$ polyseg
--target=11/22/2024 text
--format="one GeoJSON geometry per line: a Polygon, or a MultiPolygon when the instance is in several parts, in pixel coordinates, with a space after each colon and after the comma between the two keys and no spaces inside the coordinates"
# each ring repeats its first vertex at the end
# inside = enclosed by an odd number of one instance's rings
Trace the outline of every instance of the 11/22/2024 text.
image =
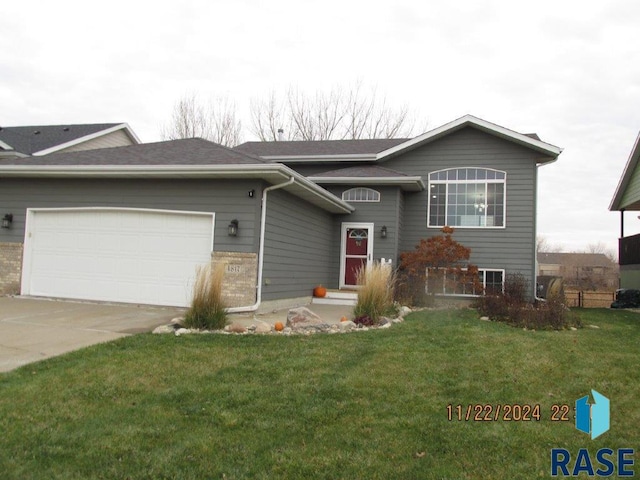
{"type": "MultiPolygon", "coordinates": [[[[447,419],[450,421],[539,421],[543,419],[543,410],[540,404],[479,404],[458,405],[448,404],[446,408],[447,412],[447,419]]],[[[548,415],[549,420],[554,421],[572,421],[571,415],[572,409],[568,404],[553,404],[549,410],[548,415]]]]}

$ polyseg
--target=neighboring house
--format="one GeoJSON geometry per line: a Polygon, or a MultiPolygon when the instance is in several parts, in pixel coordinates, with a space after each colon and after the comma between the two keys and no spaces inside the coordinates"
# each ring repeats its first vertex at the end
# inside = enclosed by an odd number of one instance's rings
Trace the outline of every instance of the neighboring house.
{"type": "Polygon", "coordinates": [[[0,158],[38,156],[54,153],[68,152],[139,144],[140,142],[136,135],[126,123],[112,123],[108,124],[88,124],[66,125],[0,127],[0,158]]]}
{"type": "Polygon", "coordinates": [[[609,211],[620,211],[619,259],[620,271],[620,288],[631,289],[640,289],[640,234],[632,235],[625,237],[624,215],[625,211],[640,212],[640,169],[639,165],[640,155],[640,133],[633,147],[609,207],[609,211]]]}
{"type": "Polygon", "coordinates": [[[14,216],[10,228],[0,229],[0,248],[14,253],[14,269],[2,269],[0,280],[23,294],[171,305],[187,305],[195,267],[210,260],[226,265],[226,297],[235,310],[254,310],[264,303],[307,301],[314,286],[321,284],[331,288],[354,288],[356,268],[382,259],[396,266],[400,252],[413,249],[420,239],[439,234],[444,225],[454,226],[456,240],[471,248],[471,262],[480,267],[481,281],[488,287],[501,287],[508,273],[522,273],[530,282],[533,297],[535,285],[536,189],[538,166],[554,161],[562,150],[533,136],[521,134],[468,115],[412,139],[323,141],[315,142],[248,142],[232,150],[200,139],[192,139],[0,161],[0,216],[10,213],[14,216]]]}
{"type": "Polygon", "coordinates": [[[545,276],[558,276],[563,277],[565,287],[571,287],[581,290],[612,289],[618,287],[618,272],[617,265],[609,258],[605,254],[583,253],[548,253],[538,252],[538,274],[545,276]]]}

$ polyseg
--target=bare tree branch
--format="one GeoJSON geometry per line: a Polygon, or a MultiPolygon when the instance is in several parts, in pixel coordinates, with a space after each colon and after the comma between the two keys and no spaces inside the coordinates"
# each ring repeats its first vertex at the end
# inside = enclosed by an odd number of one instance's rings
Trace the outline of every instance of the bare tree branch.
{"type": "Polygon", "coordinates": [[[416,122],[411,120],[408,105],[397,108],[388,107],[386,97],[379,97],[374,88],[368,93],[364,92],[360,82],[349,88],[337,87],[328,92],[317,91],[312,95],[302,92],[297,88],[290,87],[286,92],[284,101],[280,101],[274,93],[265,101],[252,100],[251,109],[253,131],[262,141],[278,139],[277,130],[282,127],[285,131],[285,138],[291,140],[321,140],[375,138],[389,138],[397,136],[411,136],[416,122]]]}
{"type": "Polygon", "coordinates": [[[250,109],[252,124],[251,131],[262,141],[275,141],[279,140],[279,129],[283,129],[283,136],[285,140],[293,140],[295,131],[293,127],[292,120],[290,116],[286,114],[286,105],[277,97],[276,93],[272,91],[265,99],[253,98],[250,103],[250,109]]]}
{"type": "Polygon", "coordinates": [[[237,116],[235,105],[226,98],[219,98],[204,105],[195,94],[186,94],[175,104],[170,121],[162,127],[161,133],[162,139],[169,140],[200,137],[226,146],[233,147],[241,142],[242,125],[237,116]]]}

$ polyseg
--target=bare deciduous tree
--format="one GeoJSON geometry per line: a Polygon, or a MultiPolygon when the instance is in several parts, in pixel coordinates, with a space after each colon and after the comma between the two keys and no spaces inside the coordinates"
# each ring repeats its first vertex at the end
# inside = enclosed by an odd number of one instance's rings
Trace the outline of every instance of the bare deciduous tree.
{"type": "Polygon", "coordinates": [[[284,105],[277,97],[275,92],[271,92],[267,98],[263,99],[259,99],[255,98],[251,100],[250,108],[253,127],[253,131],[261,141],[271,141],[280,140],[278,130],[283,129],[283,140],[292,140],[294,129],[292,125],[292,119],[286,115],[284,105]]]}
{"type": "Polygon", "coordinates": [[[588,244],[587,248],[586,253],[603,254],[613,263],[617,263],[617,257],[616,252],[607,246],[605,242],[599,241],[600,242],[588,244]]]}
{"type": "Polygon", "coordinates": [[[542,253],[560,253],[564,251],[564,247],[560,244],[551,244],[547,239],[547,238],[539,234],[536,238],[536,251],[542,253]]]}
{"type": "Polygon", "coordinates": [[[237,117],[235,105],[226,98],[219,98],[204,104],[199,100],[195,94],[186,94],[175,104],[170,121],[162,128],[161,135],[163,139],[168,140],[199,137],[230,147],[240,144],[242,128],[241,122],[237,117]]]}
{"type": "Polygon", "coordinates": [[[391,138],[397,136],[411,136],[415,123],[411,120],[407,105],[397,109],[388,107],[386,97],[379,97],[375,89],[368,93],[364,93],[360,83],[348,88],[337,87],[328,92],[317,91],[314,95],[307,94],[296,88],[289,88],[284,97],[280,98],[273,91],[266,100],[254,99],[251,104],[252,131],[263,141],[279,140],[278,129],[284,129],[284,140],[321,140],[379,138],[391,138]]]}

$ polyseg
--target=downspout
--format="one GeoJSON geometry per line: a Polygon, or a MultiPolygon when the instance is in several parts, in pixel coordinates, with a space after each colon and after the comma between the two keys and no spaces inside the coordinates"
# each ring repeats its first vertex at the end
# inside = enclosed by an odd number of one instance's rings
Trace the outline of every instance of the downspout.
{"type": "Polygon", "coordinates": [[[247,306],[226,308],[226,312],[231,313],[255,312],[260,307],[262,299],[262,285],[264,258],[266,220],[267,202],[268,192],[282,188],[292,184],[296,181],[293,175],[288,181],[265,188],[262,195],[262,206],[260,232],[260,240],[258,258],[258,271],[257,278],[256,301],[253,305],[247,306]]]}
{"type": "Polygon", "coordinates": [[[535,194],[534,205],[534,219],[533,223],[534,227],[534,237],[533,241],[534,263],[533,290],[533,295],[534,301],[539,302],[546,302],[546,300],[538,296],[538,289],[537,280],[539,268],[537,246],[537,214],[538,210],[537,206],[538,198],[538,182],[539,164],[536,163],[535,168],[535,186],[534,190],[535,194]]]}

